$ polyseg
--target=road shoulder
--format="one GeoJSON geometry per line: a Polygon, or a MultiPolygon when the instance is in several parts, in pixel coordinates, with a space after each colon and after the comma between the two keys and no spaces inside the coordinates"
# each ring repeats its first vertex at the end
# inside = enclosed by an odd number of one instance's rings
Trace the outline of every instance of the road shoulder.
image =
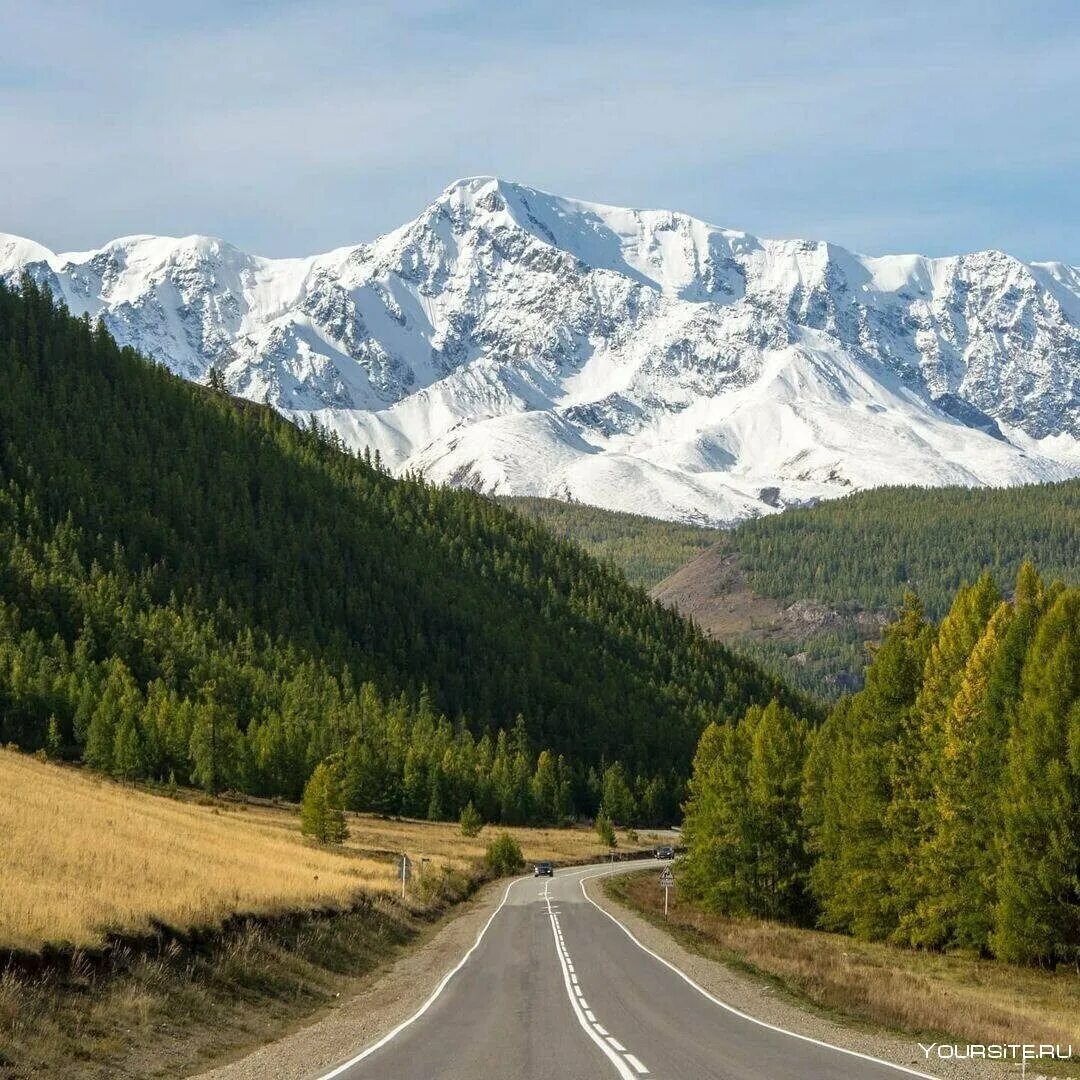
{"type": "MultiPolygon", "coordinates": [[[[995,1062],[927,1061],[915,1038],[889,1032],[872,1030],[863,1025],[847,1024],[824,1012],[803,1006],[765,979],[734,968],[690,950],[663,929],[605,893],[603,886],[604,876],[587,879],[585,886],[588,897],[630,931],[640,943],[673,965],[708,992],[733,1007],[763,1022],[827,1043],[938,1076],[945,1080],[1010,1080],[1021,1075],[1020,1069],[995,1062]]],[[[1029,1080],[1036,1080],[1029,1071],[1029,1080]]]]}
{"type": "Polygon", "coordinates": [[[200,1080],[302,1080],[320,1076],[383,1036],[419,1009],[445,975],[469,949],[506,892],[506,881],[495,881],[483,887],[422,944],[409,949],[386,968],[372,974],[369,982],[358,994],[342,1000],[321,1018],[234,1061],[198,1075],[200,1080]]]}

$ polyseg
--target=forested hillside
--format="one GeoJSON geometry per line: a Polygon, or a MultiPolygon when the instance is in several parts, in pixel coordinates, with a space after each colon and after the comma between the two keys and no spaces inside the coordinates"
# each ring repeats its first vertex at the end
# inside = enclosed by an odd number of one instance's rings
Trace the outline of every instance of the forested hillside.
{"type": "Polygon", "coordinates": [[[752,708],[739,725],[709,726],[698,745],[685,828],[690,857],[683,881],[690,894],[716,910],[819,924],[864,938],[930,948],[960,948],[1019,962],[1076,964],[1080,956],[1080,589],[1046,584],[1026,562],[1007,601],[988,573],[958,591],[940,624],[929,620],[916,596],[908,593],[897,621],[887,629],[860,692],[841,701],[817,731],[779,704],[752,708]]]}
{"type": "Polygon", "coordinates": [[[898,610],[906,589],[917,591],[930,618],[941,618],[959,587],[987,571],[998,580],[1013,582],[1024,559],[1032,559],[1048,579],[1080,581],[1080,478],[1069,481],[1007,488],[881,488],[747,522],[722,537],[722,549],[738,553],[741,569],[756,592],[783,600],[811,600],[827,604],[858,603],[862,608],[898,610]]]}
{"type": "Polygon", "coordinates": [[[697,621],[709,634],[782,673],[787,681],[828,699],[859,686],[867,658],[864,646],[898,610],[906,588],[917,590],[932,618],[940,618],[957,588],[988,570],[999,580],[1012,582],[1024,558],[1031,558],[1051,577],[1080,584],[1080,479],[1066,482],[1004,489],[933,488],[883,488],[747,522],[727,532],[611,512],[595,507],[544,499],[509,499],[504,501],[621,569],[631,581],[652,587],[655,595],[697,621]]]}
{"type": "Polygon", "coordinates": [[[604,509],[584,504],[546,498],[524,497],[503,497],[499,501],[525,516],[538,521],[554,534],[573,541],[600,560],[612,564],[622,571],[631,583],[651,588],[716,542],[721,534],[715,529],[604,509]]]}
{"type": "Polygon", "coordinates": [[[490,815],[515,820],[594,810],[613,762],[649,818],[673,814],[696,738],[705,723],[738,715],[748,704],[790,694],[754,665],[732,655],[567,542],[481,497],[390,476],[344,451],[313,422],[303,432],[267,409],[186,384],[83,321],[54,309],[50,296],[25,280],[20,291],[0,290],[0,738],[76,758],[121,776],[166,779],[296,797],[317,762],[341,754],[353,806],[446,816],[471,797],[490,815]]]}

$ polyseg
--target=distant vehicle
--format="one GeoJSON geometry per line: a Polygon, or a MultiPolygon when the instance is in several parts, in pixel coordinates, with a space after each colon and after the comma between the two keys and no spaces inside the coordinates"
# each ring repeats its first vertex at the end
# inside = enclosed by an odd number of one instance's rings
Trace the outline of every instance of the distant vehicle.
{"type": "Polygon", "coordinates": [[[655,852],[655,858],[659,860],[669,860],[674,859],[675,855],[674,847],[667,845],[656,847],[655,852]]]}
{"type": "Polygon", "coordinates": [[[554,876],[554,866],[552,862],[548,861],[542,861],[534,864],[534,877],[545,876],[554,876]]]}

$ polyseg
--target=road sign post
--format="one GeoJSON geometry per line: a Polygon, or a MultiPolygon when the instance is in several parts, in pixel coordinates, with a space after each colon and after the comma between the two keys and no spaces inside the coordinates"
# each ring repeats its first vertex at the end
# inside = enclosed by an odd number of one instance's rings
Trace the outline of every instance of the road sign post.
{"type": "Polygon", "coordinates": [[[668,914],[669,900],[669,895],[670,889],[674,887],[675,881],[672,869],[669,867],[663,870],[660,876],[660,885],[664,891],[664,913],[666,918],[668,914]]]}
{"type": "Polygon", "coordinates": [[[407,855],[403,853],[398,861],[401,884],[402,898],[404,899],[406,892],[406,884],[411,878],[411,861],[407,855]]]}

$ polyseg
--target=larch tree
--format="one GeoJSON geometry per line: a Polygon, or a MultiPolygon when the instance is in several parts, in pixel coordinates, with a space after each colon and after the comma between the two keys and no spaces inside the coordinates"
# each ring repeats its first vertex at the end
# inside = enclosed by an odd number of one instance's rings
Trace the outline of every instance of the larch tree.
{"type": "Polygon", "coordinates": [[[915,942],[919,938],[917,911],[924,897],[933,889],[932,881],[923,876],[917,853],[937,831],[936,804],[933,798],[933,782],[941,763],[944,748],[946,717],[961,683],[967,662],[1002,597],[990,574],[983,573],[974,585],[961,587],[941,624],[926,660],[914,706],[901,725],[893,764],[892,793],[886,817],[889,834],[887,855],[890,866],[889,892],[896,902],[898,923],[891,934],[896,941],[915,942]]]}
{"type": "Polygon", "coordinates": [[[1005,750],[1009,734],[1006,720],[990,695],[991,679],[1014,617],[1012,605],[1003,601],[997,608],[966,664],[958,690],[945,715],[940,755],[930,777],[933,827],[915,856],[923,892],[909,922],[910,940],[915,944],[934,947],[952,946],[987,951],[996,891],[997,844],[1002,808],[1001,797],[1005,750]]]}
{"type": "Polygon", "coordinates": [[[1080,589],[1062,591],[1039,621],[1023,670],[1015,723],[1008,747],[1008,761],[1002,793],[1003,819],[1000,873],[992,939],[995,954],[1008,961],[1033,963],[1080,962],[1080,589]]]}

